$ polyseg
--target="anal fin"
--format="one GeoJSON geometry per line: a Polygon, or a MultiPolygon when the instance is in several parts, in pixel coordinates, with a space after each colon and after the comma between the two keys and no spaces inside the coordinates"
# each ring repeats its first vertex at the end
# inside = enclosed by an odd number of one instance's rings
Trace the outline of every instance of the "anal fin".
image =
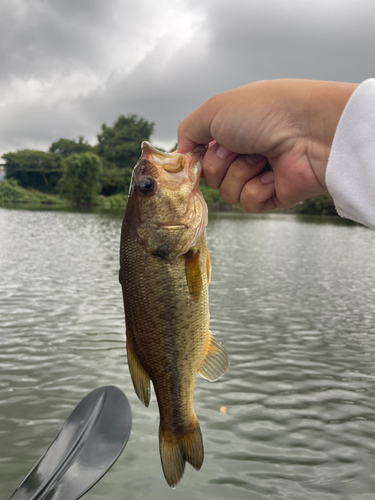
{"type": "Polygon", "coordinates": [[[149,406],[150,398],[150,379],[148,375],[141,365],[138,358],[128,337],[127,338],[127,344],[126,342],[128,363],[130,373],[135,391],[138,397],[143,404],[147,407],[149,406]]]}
{"type": "Polygon", "coordinates": [[[207,341],[204,358],[198,372],[202,377],[210,381],[214,381],[221,377],[227,370],[229,366],[229,361],[227,353],[225,349],[222,345],[214,336],[210,331],[207,341]]]}

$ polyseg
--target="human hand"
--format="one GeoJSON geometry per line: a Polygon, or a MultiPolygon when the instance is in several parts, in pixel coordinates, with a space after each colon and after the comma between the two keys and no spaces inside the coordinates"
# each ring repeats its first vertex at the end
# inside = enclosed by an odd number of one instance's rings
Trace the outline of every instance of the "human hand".
{"type": "Polygon", "coordinates": [[[219,190],[221,196],[227,203],[239,203],[246,212],[261,212],[279,208],[288,208],[307,198],[319,195],[326,191],[325,172],[335,131],[342,112],[357,84],[304,80],[273,80],[255,82],[214,96],[180,123],[178,134],[178,153],[190,152],[197,144],[210,144],[203,163],[203,174],[208,185],[219,190]],[[267,165],[273,170],[264,171],[267,165]]]}

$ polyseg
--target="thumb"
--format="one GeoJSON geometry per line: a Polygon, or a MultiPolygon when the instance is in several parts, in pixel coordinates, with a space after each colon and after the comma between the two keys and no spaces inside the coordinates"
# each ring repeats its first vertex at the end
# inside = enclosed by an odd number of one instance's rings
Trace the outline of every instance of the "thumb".
{"type": "Polygon", "coordinates": [[[178,144],[177,153],[186,153],[192,151],[197,145],[210,143],[214,139],[211,133],[211,127],[212,121],[216,113],[214,107],[208,103],[213,100],[211,99],[204,104],[184,119],[180,124],[178,128],[178,144]]]}

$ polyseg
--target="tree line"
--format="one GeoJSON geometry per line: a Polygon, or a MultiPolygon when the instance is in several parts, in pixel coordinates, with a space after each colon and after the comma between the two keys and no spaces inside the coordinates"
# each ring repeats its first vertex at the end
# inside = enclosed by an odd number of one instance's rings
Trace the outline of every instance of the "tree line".
{"type": "MultiPolygon", "coordinates": [[[[97,144],[91,146],[82,136],[75,140],[61,138],[51,144],[48,152],[26,149],[4,154],[6,178],[15,181],[23,188],[36,190],[43,193],[58,194],[70,200],[76,205],[91,205],[100,194],[107,197],[111,195],[121,195],[128,192],[132,171],[141,153],[141,141],[150,140],[155,124],[133,114],[119,116],[113,126],[102,125],[101,132],[97,134],[97,144]]],[[[332,198],[327,194],[302,202],[292,209],[293,212],[309,214],[323,214],[332,215],[336,213],[332,198]]],[[[228,209],[232,207],[222,200],[218,192],[210,188],[202,180],[200,188],[210,208],[228,209]]]]}
{"type": "Polygon", "coordinates": [[[48,152],[26,149],[4,154],[6,178],[16,180],[21,187],[49,193],[57,193],[71,200],[75,204],[79,205],[92,203],[99,193],[105,196],[128,192],[132,170],[141,153],[140,146],[142,141],[151,139],[155,124],[133,114],[119,116],[112,127],[102,124],[101,132],[97,134],[97,144],[91,146],[83,137],[73,140],[62,138],[51,144],[48,152]]]}

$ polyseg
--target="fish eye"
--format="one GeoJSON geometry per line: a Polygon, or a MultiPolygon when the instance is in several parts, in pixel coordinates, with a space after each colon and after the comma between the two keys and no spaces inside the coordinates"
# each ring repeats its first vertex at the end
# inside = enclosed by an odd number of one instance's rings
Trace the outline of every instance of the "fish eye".
{"type": "Polygon", "coordinates": [[[153,180],[153,179],[145,177],[139,181],[138,186],[140,190],[143,194],[149,194],[153,192],[155,188],[155,184],[153,180]]]}

